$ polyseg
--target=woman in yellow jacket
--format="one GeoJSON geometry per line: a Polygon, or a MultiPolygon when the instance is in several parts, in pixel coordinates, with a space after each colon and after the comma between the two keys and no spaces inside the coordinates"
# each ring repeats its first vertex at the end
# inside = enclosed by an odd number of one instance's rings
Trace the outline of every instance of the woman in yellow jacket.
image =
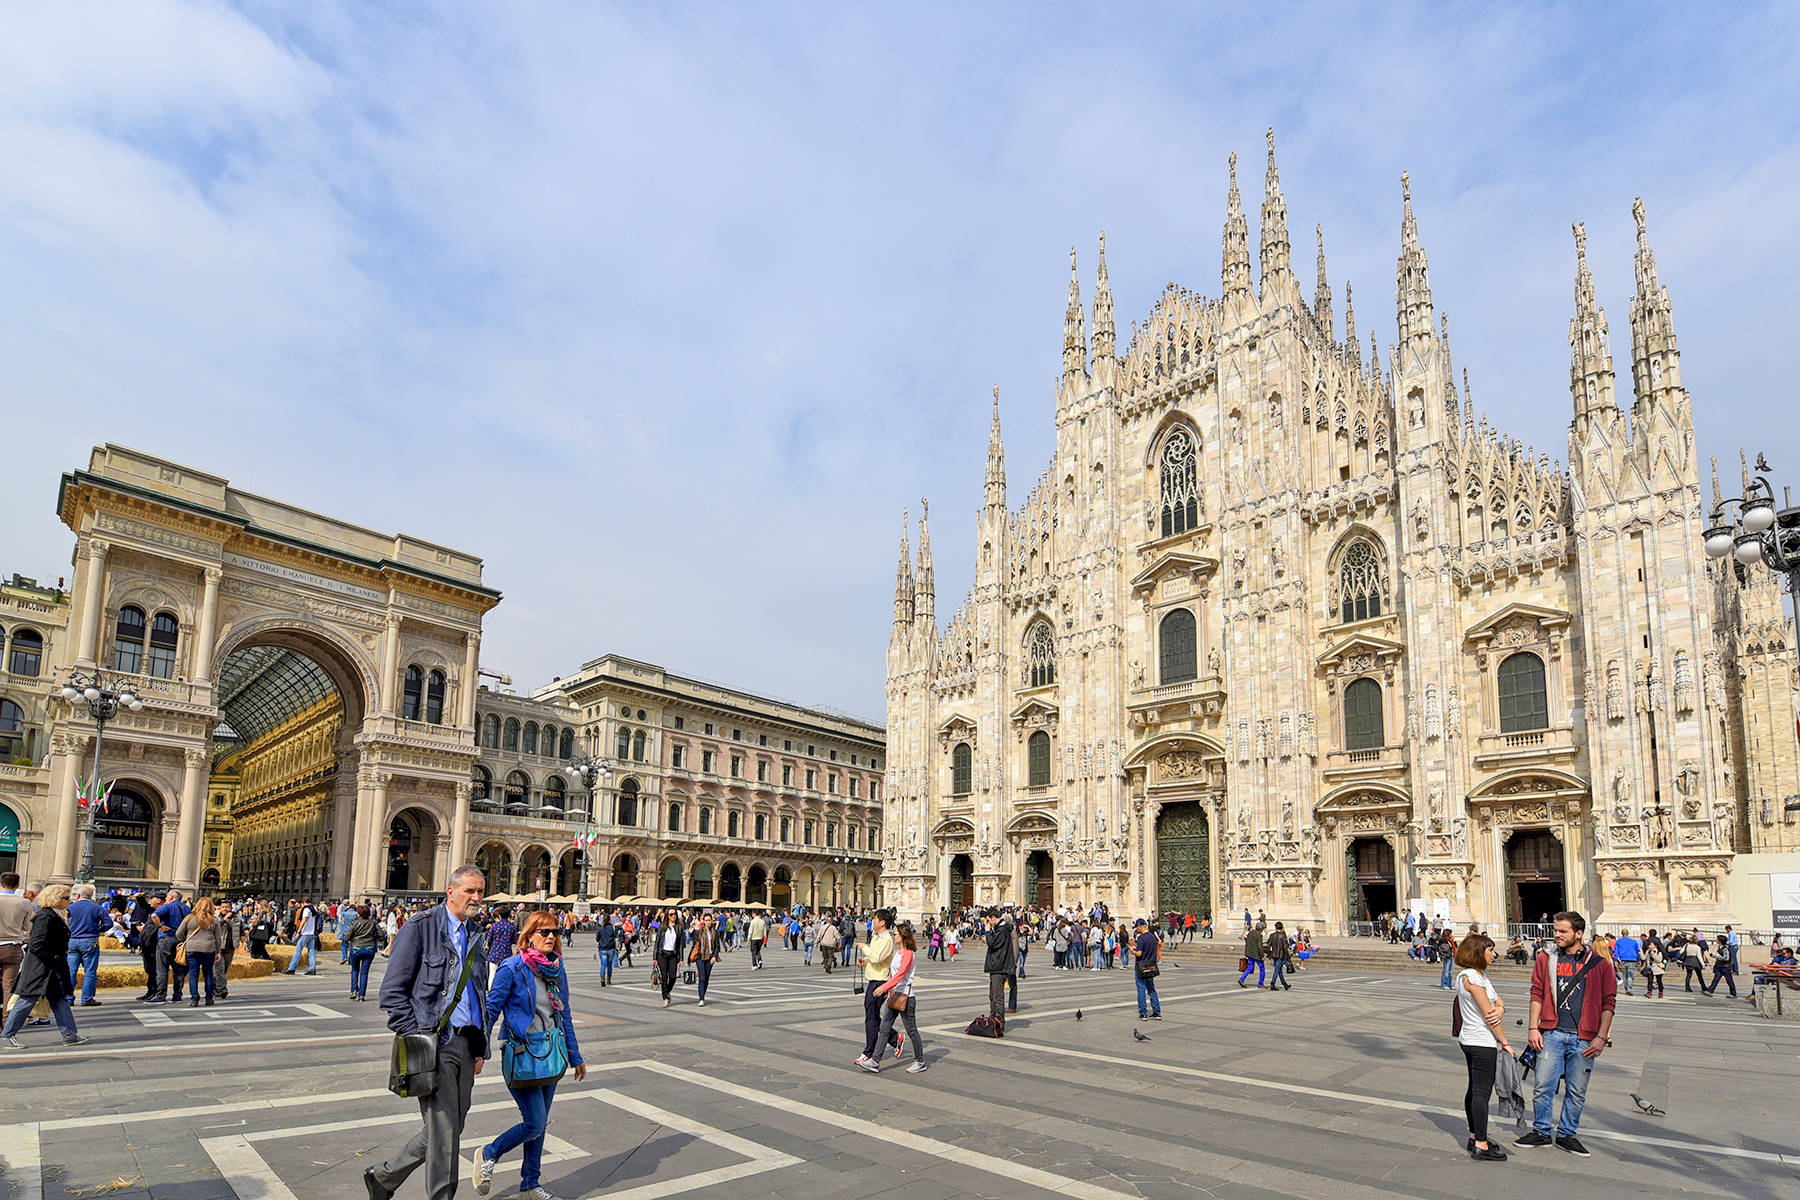
{"type": "MultiPolygon", "coordinates": [[[[870,940],[866,946],[858,945],[857,952],[863,959],[863,998],[865,1013],[865,1046],[855,1063],[860,1067],[874,1058],[880,1030],[884,998],[877,994],[877,988],[890,978],[895,946],[891,930],[895,917],[894,909],[884,908],[876,911],[872,918],[870,940]]],[[[899,1039],[895,1035],[891,1043],[898,1049],[899,1039]]]]}

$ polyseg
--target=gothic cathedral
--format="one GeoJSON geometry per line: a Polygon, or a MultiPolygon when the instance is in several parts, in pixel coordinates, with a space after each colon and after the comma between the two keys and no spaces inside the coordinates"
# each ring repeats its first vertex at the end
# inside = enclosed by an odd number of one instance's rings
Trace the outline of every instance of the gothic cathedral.
{"type": "Polygon", "coordinates": [[[1257,287],[1233,155],[1218,300],[1171,285],[1119,351],[1102,235],[1090,330],[1072,258],[1053,459],[1018,508],[1009,507],[996,391],[973,587],[943,629],[936,618],[928,513],[921,519],[916,567],[902,532],[887,680],[889,774],[883,890],[914,915],[972,903],[1107,903],[1116,911],[1266,912],[1328,932],[1418,903],[1461,922],[1530,921],[1567,906],[1604,921],[1730,920],[1733,854],[1800,849],[1780,798],[1799,789],[1791,725],[1792,654],[1775,577],[1706,560],[1699,462],[1669,304],[1637,203],[1636,289],[1630,308],[1632,404],[1620,409],[1606,328],[1577,224],[1568,469],[1478,419],[1452,365],[1447,319],[1437,317],[1406,175],[1396,280],[1396,344],[1361,346],[1347,284],[1340,335],[1321,241],[1311,302],[1296,279],[1271,133],[1261,218],[1257,287]]]}

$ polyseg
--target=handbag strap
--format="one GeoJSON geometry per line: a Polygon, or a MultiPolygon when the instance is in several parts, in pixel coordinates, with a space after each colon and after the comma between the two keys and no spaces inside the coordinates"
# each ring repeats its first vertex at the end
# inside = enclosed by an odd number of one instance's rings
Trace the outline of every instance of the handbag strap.
{"type": "Polygon", "coordinates": [[[466,947],[457,983],[452,995],[452,1000],[446,1007],[438,1024],[437,1033],[440,1038],[448,1027],[450,1019],[461,1002],[461,998],[470,976],[475,940],[474,936],[465,930],[466,947]]]}

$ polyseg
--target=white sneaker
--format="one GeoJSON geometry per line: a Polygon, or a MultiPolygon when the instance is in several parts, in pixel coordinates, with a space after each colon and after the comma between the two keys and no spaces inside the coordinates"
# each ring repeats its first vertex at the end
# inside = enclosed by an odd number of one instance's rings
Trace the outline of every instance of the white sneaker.
{"type": "Polygon", "coordinates": [[[698,1001],[697,1007],[705,1007],[707,1003],[704,999],[698,1001]]]}
{"type": "Polygon", "coordinates": [[[671,999],[664,997],[661,1002],[661,1006],[665,1008],[670,1007],[671,1003],[671,999]]]}
{"type": "Polygon", "coordinates": [[[928,1069],[927,1064],[922,1060],[915,1062],[906,1068],[908,1073],[922,1073],[928,1069]]]}
{"type": "Polygon", "coordinates": [[[557,1198],[545,1188],[541,1186],[519,1193],[521,1197],[525,1197],[529,1200],[557,1200],[557,1198]]]}
{"type": "Polygon", "coordinates": [[[478,1156],[474,1187],[476,1194],[484,1196],[489,1193],[497,1161],[483,1156],[478,1156]]]}

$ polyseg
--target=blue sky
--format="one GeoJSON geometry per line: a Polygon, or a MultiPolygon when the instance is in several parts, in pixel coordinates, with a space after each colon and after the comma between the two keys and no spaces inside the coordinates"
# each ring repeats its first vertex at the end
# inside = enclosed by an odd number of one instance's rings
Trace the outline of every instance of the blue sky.
{"type": "Polygon", "coordinates": [[[1409,170],[1435,297],[1480,409],[1553,456],[1565,453],[1573,220],[1582,219],[1622,378],[1627,373],[1633,196],[1641,194],[1675,314],[1703,452],[1732,460],[1745,443],[1800,485],[1800,424],[1787,353],[1800,323],[1792,197],[1800,188],[1800,11],[1787,6],[1089,5],[211,5],[58,3],[15,10],[0,58],[0,378],[14,466],[4,568],[51,578],[68,570],[70,539],[52,515],[56,476],[111,439],[228,475],[238,486],[479,553],[506,600],[490,619],[483,660],[530,687],[609,649],[792,699],[880,717],[899,509],[932,497],[941,615],[969,584],[991,388],[999,383],[1016,501],[1047,459],[1071,243],[1091,299],[1095,241],[1103,228],[1122,328],[1172,280],[1216,296],[1228,152],[1243,155],[1253,224],[1265,128],[1273,124],[1301,278],[1311,280],[1311,226],[1322,222],[1339,313],[1347,280],[1357,288],[1359,328],[1390,342],[1401,170],[1409,170]]]}

